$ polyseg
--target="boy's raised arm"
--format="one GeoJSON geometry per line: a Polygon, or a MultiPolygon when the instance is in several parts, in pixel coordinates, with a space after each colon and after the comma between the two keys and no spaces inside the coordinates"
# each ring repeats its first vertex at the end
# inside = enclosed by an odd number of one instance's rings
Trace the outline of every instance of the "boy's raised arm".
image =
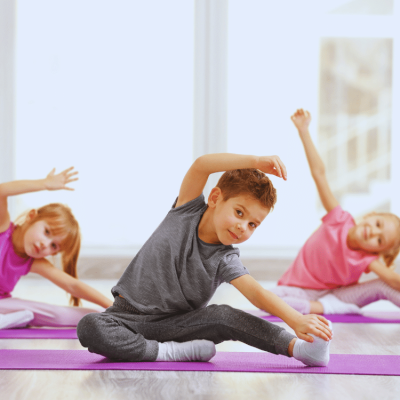
{"type": "Polygon", "coordinates": [[[315,147],[310,135],[308,128],[311,121],[311,116],[309,112],[299,108],[290,118],[298,130],[301,141],[302,141],[311,173],[316,185],[322,203],[327,212],[329,212],[339,204],[337,200],[334,196],[326,179],[325,168],[324,164],[315,147]]]}
{"type": "Polygon", "coordinates": [[[260,170],[266,173],[281,177],[286,180],[287,176],[286,169],[283,163],[278,156],[264,156],[242,155],[227,153],[217,153],[204,155],[196,159],[184,177],[180,190],[176,207],[183,205],[199,196],[203,191],[208,179],[209,175],[213,173],[236,169],[255,168],[260,170]]]}

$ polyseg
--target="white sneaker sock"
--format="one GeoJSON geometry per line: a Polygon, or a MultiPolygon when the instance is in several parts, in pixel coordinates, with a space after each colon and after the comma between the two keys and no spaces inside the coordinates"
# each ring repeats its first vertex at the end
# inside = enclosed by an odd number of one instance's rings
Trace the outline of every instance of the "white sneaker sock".
{"type": "Polygon", "coordinates": [[[342,301],[332,294],[328,294],[317,300],[323,305],[324,314],[361,314],[362,312],[360,308],[356,304],[342,302],[342,301]]]}
{"type": "Polygon", "coordinates": [[[170,342],[159,343],[159,350],[158,355],[156,361],[208,361],[215,356],[216,352],[215,344],[211,341],[205,340],[192,340],[194,341],[182,342],[182,343],[170,341],[170,342]]]}
{"type": "Polygon", "coordinates": [[[27,326],[29,322],[30,322],[34,319],[34,315],[31,311],[27,310],[22,310],[24,311],[19,311],[7,314],[0,314],[0,329],[20,328],[27,326]]]}
{"type": "MultiPolygon", "coordinates": [[[[309,366],[325,366],[328,364],[330,356],[329,352],[330,342],[310,334],[314,339],[313,343],[307,342],[301,339],[297,339],[294,345],[293,352],[293,357],[300,361],[309,366]]],[[[332,325],[329,320],[329,326],[332,331],[332,325]]]]}

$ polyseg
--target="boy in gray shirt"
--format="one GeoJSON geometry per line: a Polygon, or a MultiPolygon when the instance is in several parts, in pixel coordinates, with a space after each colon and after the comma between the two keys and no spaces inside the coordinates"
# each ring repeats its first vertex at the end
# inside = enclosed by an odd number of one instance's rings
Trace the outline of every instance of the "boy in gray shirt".
{"type": "Polygon", "coordinates": [[[112,292],[115,298],[114,305],[102,313],[89,314],[79,322],[77,331],[80,342],[90,351],[114,359],[125,361],[209,361],[215,354],[215,345],[226,340],[238,340],[271,353],[293,356],[307,365],[324,366],[329,362],[329,345],[332,334],[328,321],[322,316],[300,314],[275,295],[261,287],[250,275],[239,259],[239,250],[231,245],[247,241],[276,203],[276,192],[265,172],[286,179],[286,168],[277,156],[258,157],[223,153],[206,155],[197,159],[187,173],[182,183],[178,197],[166,217],[144,245],[129,265],[112,292]],[[231,283],[255,306],[281,318],[295,331],[299,339],[282,328],[267,321],[226,305],[207,305],[218,286],[225,281],[231,283]],[[202,193],[209,174],[226,170],[209,195],[207,205],[202,193]]]}

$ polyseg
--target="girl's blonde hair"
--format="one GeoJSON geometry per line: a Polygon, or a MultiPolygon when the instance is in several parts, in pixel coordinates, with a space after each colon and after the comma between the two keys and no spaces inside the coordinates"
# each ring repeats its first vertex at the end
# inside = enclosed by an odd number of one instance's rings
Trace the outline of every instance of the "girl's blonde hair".
{"type": "Polygon", "coordinates": [[[370,213],[366,215],[363,218],[373,215],[377,215],[381,216],[388,217],[395,219],[397,223],[397,233],[398,235],[397,240],[392,248],[380,254],[380,256],[388,267],[390,267],[394,266],[394,261],[399,253],[400,251],[400,219],[397,215],[390,213],[370,213]]]}
{"type": "MultiPolygon", "coordinates": [[[[34,217],[24,223],[24,232],[34,223],[41,220],[45,220],[48,224],[52,235],[62,237],[60,245],[61,258],[63,271],[75,278],[77,278],[77,263],[80,251],[81,235],[79,225],[72,213],[71,209],[67,206],[59,203],[52,203],[37,209],[34,217]]],[[[70,304],[74,306],[79,306],[81,303],[80,299],[71,295],[70,298],[70,304]]],[[[21,220],[25,214],[17,218],[16,222],[21,220]]]]}

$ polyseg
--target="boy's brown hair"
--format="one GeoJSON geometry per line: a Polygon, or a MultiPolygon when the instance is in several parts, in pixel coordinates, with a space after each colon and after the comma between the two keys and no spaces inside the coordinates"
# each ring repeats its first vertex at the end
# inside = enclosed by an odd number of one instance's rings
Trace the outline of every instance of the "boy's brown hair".
{"type": "Polygon", "coordinates": [[[241,195],[248,195],[253,198],[260,201],[262,205],[272,211],[277,200],[276,190],[273,186],[271,181],[262,171],[252,168],[247,169],[239,169],[227,171],[223,174],[216,185],[221,191],[223,196],[223,200],[226,201],[231,198],[241,195]]]}

